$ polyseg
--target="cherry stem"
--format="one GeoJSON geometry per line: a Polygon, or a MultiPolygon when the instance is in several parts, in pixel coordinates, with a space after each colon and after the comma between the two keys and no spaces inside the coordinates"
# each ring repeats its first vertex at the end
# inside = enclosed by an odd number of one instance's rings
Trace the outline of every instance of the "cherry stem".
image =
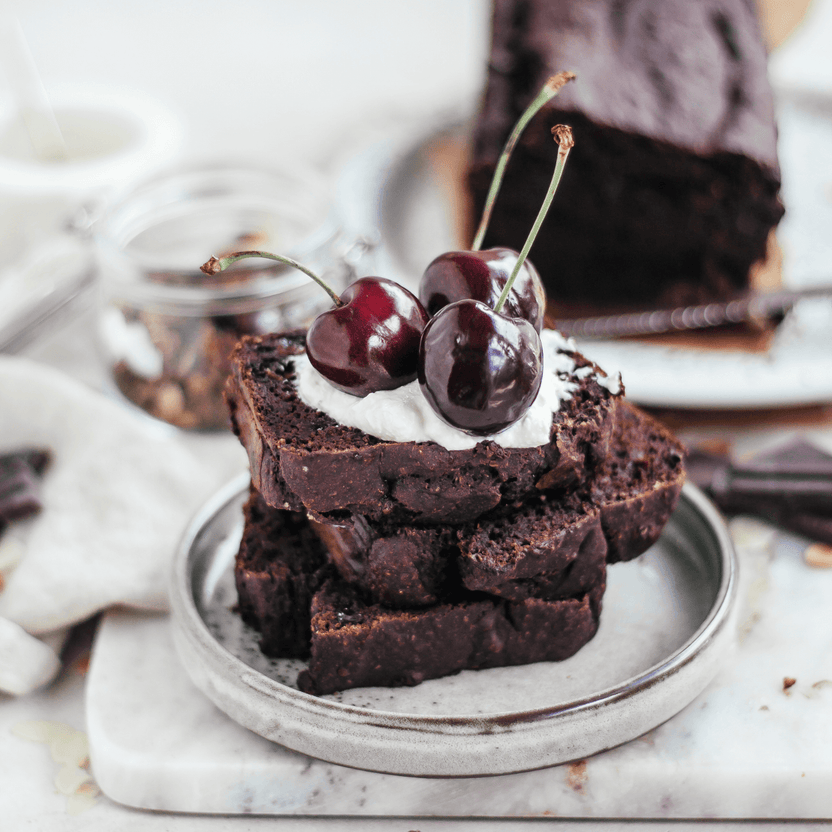
{"type": "Polygon", "coordinates": [[[212,257],[200,267],[201,271],[209,276],[213,276],[223,271],[233,264],[241,260],[255,257],[273,260],[297,269],[307,275],[327,292],[337,307],[342,307],[344,303],[340,298],[319,276],[303,265],[291,258],[263,251],[253,250],[235,252],[220,258],[212,257]]]}
{"type": "Polygon", "coordinates": [[[574,144],[571,128],[565,125],[557,125],[551,129],[554,138],[558,145],[558,153],[554,173],[542,205],[511,273],[494,308],[495,313],[500,312],[522,266],[526,259],[549,209],[560,181],[568,155],[574,144]]]}
{"type": "Polygon", "coordinates": [[[574,73],[566,71],[561,71],[548,79],[546,83],[518,120],[511,133],[503,149],[495,169],[483,212],[471,249],[476,252],[481,248],[491,216],[496,198],[502,183],[506,167],[512,152],[523,131],[528,123],[540,109],[558,93],[563,86],[576,77],[574,73]]]}

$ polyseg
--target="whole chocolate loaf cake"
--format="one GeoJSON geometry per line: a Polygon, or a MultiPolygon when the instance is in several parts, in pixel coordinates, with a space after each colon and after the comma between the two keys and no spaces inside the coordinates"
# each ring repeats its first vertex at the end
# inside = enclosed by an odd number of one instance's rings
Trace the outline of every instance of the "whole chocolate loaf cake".
{"type": "Polygon", "coordinates": [[[514,123],[550,74],[567,69],[578,75],[530,122],[513,153],[484,244],[522,248],[552,174],[557,150],[548,129],[559,122],[571,125],[576,141],[554,203],[530,253],[553,302],[600,307],[680,304],[733,296],[748,288],[750,267],[765,257],[769,234],[783,216],[772,94],[767,76],[767,55],[754,5],[746,0],[642,0],[625,4],[615,0],[494,0],[491,53],[484,96],[474,128],[468,182],[472,199],[471,228],[478,223],[497,160],[514,123]]]}
{"type": "Polygon", "coordinates": [[[534,448],[505,448],[492,441],[482,441],[470,450],[448,450],[434,442],[385,442],[356,429],[339,424],[325,414],[302,403],[295,388],[294,359],[304,351],[304,336],[301,332],[244,338],[232,356],[233,372],[226,389],[232,426],[248,453],[253,484],[268,504],[274,507],[307,512],[325,522],[339,522],[354,514],[408,524],[459,523],[476,518],[503,503],[517,502],[541,489],[561,488],[581,482],[606,457],[617,403],[621,396],[598,382],[603,373],[579,354],[572,354],[576,365],[575,391],[553,415],[549,442],[534,448]]]}

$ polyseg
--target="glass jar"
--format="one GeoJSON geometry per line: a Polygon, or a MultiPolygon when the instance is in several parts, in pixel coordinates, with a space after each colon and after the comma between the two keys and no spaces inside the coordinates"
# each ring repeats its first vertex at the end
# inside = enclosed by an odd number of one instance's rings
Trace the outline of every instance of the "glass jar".
{"type": "Polygon", "coordinates": [[[225,429],[229,423],[222,393],[230,368],[229,355],[241,336],[306,327],[315,315],[332,304],[327,294],[299,270],[261,259],[242,260],[218,276],[208,277],[198,269],[207,259],[239,250],[260,249],[290,256],[319,274],[338,293],[351,281],[370,246],[348,234],[329,210],[328,191],[315,176],[234,166],[215,165],[185,170],[149,180],[107,207],[92,228],[98,263],[100,293],[99,340],[113,382],[123,396],[153,416],[184,429],[225,429]]]}

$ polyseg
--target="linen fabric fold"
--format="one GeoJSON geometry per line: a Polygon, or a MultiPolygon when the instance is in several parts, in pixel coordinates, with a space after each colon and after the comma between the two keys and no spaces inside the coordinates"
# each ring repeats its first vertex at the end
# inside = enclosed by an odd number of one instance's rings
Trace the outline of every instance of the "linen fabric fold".
{"type": "Polygon", "coordinates": [[[50,448],[53,459],[42,483],[42,511],[35,517],[9,527],[0,542],[18,547],[18,556],[5,562],[0,599],[0,659],[0,689],[13,694],[24,693],[52,679],[59,666],[48,647],[33,636],[57,632],[115,604],[150,610],[166,610],[169,563],[188,520],[207,497],[222,484],[226,472],[188,447],[183,435],[129,410],[125,405],[83,385],[60,371],[21,357],[0,357],[0,452],[27,447],[50,448]]]}

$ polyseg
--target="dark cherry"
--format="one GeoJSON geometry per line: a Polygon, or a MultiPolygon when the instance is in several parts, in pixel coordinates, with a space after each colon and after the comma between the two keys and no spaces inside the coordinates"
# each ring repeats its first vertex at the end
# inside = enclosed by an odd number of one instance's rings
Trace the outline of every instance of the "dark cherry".
{"type": "Polygon", "coordinates": [[[380,277],[364,277],[355,281],[340,294],[341,305],[321,313],[312,323],[307,334],[307,354],[312,365],[334,386],[357,397],[381,390],[393,389],[414,380],[417,374],[420,337],[429,317],[418,299],[408,290],[391,280],[380,277]]]}
{"type": "Polygon", "coordinates": [[[356,280],[339,296],[316,274],[301,263],[287,256],[259,250],[245,250],[211,258],[199,268],[208,276],[214,276],[240,260],[251,258],[269,259],[300,270],[325,290],[335,304],[334,308],[320,314],[312,323],[307,333],[307,354],[313,366],[334,386],[358,397],[382,390],[392,389],[413,381],[417,374],[419,345],[422,331],[429,317],[419,301],[411,292],[393,281],[380,277],[366,277],[356,280]]]}
{"type": "Polygon", "coordinates": [[[430,320],[422,335],[419,358],[419,384],[430,405],[445,422],[474,435],[487,435],[500,432],[521,418],[535,399],[542,381],[543,359],[542,345],[535,327],[525,319],[499,314],[483,302],[469,299],[455,302],[444,307],[430,320]]]}
{"type": "MultiPolygon", "coordinates": [[[[462,299],[476,299],[494,308],[519,256],[516,251],[502,246],[478,251],[455,251],[441,254],[429,264],[420,281],[419,292],[420,301],[432,317],[444,306],[462,299]]],[[[522,265],[507,297],[502,311],[506,316],[523,318],[531,322],[538,332],[542,331],[546,302],[546,295],[540,276],[530,261],[526,260],[522,265]]]]}

